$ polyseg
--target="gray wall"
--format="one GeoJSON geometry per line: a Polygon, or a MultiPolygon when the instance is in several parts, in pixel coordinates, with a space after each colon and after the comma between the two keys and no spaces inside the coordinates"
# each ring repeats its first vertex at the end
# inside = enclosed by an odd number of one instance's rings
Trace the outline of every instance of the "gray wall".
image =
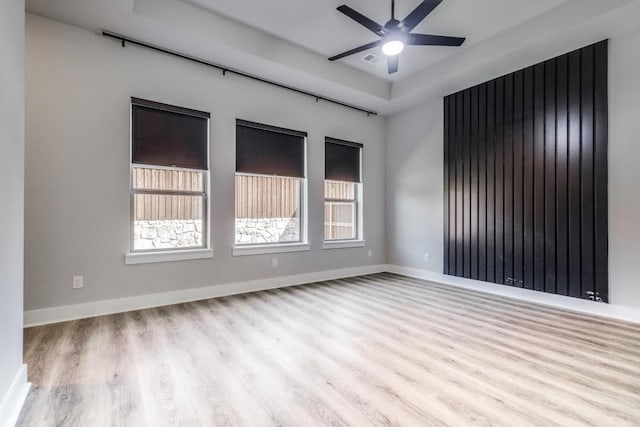
{"type": "Polygon", "coordinates": [[[386,173],[387,177],[387,263],[441,272],[443,263],[443,113],[442,99],[436,99],[430,103],[394,116],[388,119],[388,134],[386,173]],[[425,254],[429,254],[429,261],[425,260],[425,254]]]}
{"type": "MultiPolygon", "coordinates": [[[[443,250],[443,153],[443,117],[442,98],[430,100],[421,106],[393,116],[388,120],[387,139],[387,198],[388,218],[387,225],[388,263],[442,273],[443,250]],[[425,262],[424,253],[431,254],[431,262],[425,262]]],[[[640,82],[637,71],[640,67],[640,31],[610,40],[609,66],[610,92],[609,187],[609,216],[610,303],[640,309],[640,287],[637,280],[637,266],[640,255],[640,170],[637,165],[640,154],[640,102],[640,82]]]]}
{"type": "Polygon", "coordinates": [[[609,109],[610,130],[609,135],[609,236],[610,298],[612,303],[640,308],[640,284],[638,280],[638,270],[640,258],[640,168],[637,164],[640,160],[640,81],[638,73],[640,69],[640,30],[631,35],[611,40],[610,49],[609,87],[610,94],[609,109]]]}
{"type": "Polygon", "coordinates": [[[360,113],[235,76],[222,76],[218,71],[136,47],[121,48],[118,43],[87,31],[32,15],[27,15],[27,82],[25,289],[26,310],[295,274],[384,263],[384,161],[385,119],[360,113]],[[211,112],[212,239],[215,251],[215,259],[126,266],[122,260],[129,247],[129,103],[130,95],[211,112]],[[233,257],[234,219],[235,121],[237,117],[309,132],[308,146],[309,210],[311,252],[233,257]],[[364,143],[364,216],[366,248],[322,250],[323,216],[324,135],[364,143]],[[85,289],[72,290],[72,275],[85,275],[85,289]],[[279,268],[270,267],[273,256],[279,257],[279,268]],[[373,250],[373,257],[367,258],[367,250],[373,250]]]}
{"type": "Polygon", "coordinates": [[[2,346],[0,350],[0,403],[3,400],[22,363],[23,287],[23,222],[24,168],[24,2],[17,0],[3,0],[0,4],[0,148],[2,163],[0,170],[0,194],[2,198],[2,205],[0,209],[0,342],[2,346]]]}

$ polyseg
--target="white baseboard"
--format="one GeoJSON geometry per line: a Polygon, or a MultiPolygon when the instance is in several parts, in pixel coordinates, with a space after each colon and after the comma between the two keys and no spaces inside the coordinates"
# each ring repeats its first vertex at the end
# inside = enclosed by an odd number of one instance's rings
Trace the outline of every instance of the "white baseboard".
{"type": "Polygon", "coordinates": [[[72,305],[54,307],[28,311],[24,312],[24,326],[28,327],[117,313],[219,297],[277,288],[292,286],[315,282],[382,272],[387,270],[387,265],[370,265],[364,266],[309,273],[210,286],[160,293],[92,302],[72,305]]]}
{"type": "Polygon", "coordinates": [[[640,324],[640,310],[617,305],[598,303],[586,300],[525,289],[467,279],[430,271],[395,265],[388,265],[387,271],[393,273],[438,283],[517,299],[588,314],[632,322],[640,324]]]}
{"type": "Polygon", "coordinates": [[[107,300],[28,311],[24,312],[24,325],[28,327],[135,310],[258,291],[300,285],[320,281],[377,273],[385,271],[438,283],[517,299],[564,309],[636,323],[640,323],[640,310],[617,305],[597,303],[585,300],[524,289],[450,276],[434,272],[402,266],[381,264],[317,272],[217,285],[160,293],[107,300]]]}
{"type": "Polygon", "coordinates": [[[27,365],[23,364],[19,369],[9,389],[0,404],[0,427],[14,427],[21,410],[30,387],[30,385],[27,381],[27,365]]]}

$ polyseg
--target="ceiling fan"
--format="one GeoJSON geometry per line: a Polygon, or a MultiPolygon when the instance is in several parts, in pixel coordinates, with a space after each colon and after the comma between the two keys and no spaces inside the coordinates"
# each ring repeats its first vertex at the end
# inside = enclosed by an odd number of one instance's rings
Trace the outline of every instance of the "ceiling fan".
{"type": "Polygon", "coordinates": [[[382,45],[383,53],[387,56],[388,74],[398,72],[399,56],[405,45],[436,46],[461,46],[466,38],[423,34],[414,34],[410,32],[421,22],[440,4],[443,0],[423,0],[405,19],[398,21],[395,17],[395,0],[391,1],[391,19],[383,26],[358,12],[346,5],[340,6],[336,9],[360,24],[380,37],[380,39],[329,58],[330,62],[382,45]]]}

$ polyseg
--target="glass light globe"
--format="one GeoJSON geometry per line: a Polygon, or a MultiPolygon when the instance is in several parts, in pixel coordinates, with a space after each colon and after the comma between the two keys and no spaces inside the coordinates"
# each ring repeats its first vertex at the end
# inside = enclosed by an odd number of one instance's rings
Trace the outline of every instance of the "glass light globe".
{"type": "Polygon", "coordinates": [[[404,48],[404,44],[402,41],[398,40],[392,40],[385,43],[382,48],[383,53],[388,56],[393,56],[397,55],[402,52],[404,48]]]}

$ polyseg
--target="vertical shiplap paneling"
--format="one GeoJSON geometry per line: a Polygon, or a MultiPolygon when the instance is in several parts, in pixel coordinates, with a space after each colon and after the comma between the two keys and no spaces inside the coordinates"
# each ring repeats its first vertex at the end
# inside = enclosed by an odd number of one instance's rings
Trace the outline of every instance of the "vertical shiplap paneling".
{"type": "Polygon", "coordinates": [[[595,217],[594,248],[595,252],[593,262],[595,266],[595,291],[598,292],[603,301],[608,302],[608,178],[607,150],[608,146],[608,47],[606,42],[601,42],[594,46],[594,149],[595,157],[594,161],[595,217]]]}
{"type": "Polygon", "coordinates": [[[451,238],[450,231],[449,213],[453,210],[450,206],[449,176],[450,160],[449,151],[452,145],[450,134],[451,127],[450,123],[452,119],[449,109],[451,103],[449,97],[445,97],[443,101],[444,121],[444,125],[443,129],[445,142],[443,151],[444,169],[444,176],[443,183],[444,187],[443,191],[444,197],[444,234],[443,250],[444,272],[450,275],[449,260],[449,251],[451,238]]]}
{"type": "Polygon", "coordinates": [[[486,84],[486,130],[485,141],[486,163],[486,184],[487,199],[486,222],[487,232],[486,251],[487,275],[485,280],[489,282],[494,282],[496,275],[495,264],[496,266],[496,229],[495,212],[496,200],[495,196],[496,182],[495,176],[496,170],[495,152],[497,140],[495,122],[495,95],[496,81],[491,81],[486,84]]]}
{"type": "Polygon", "coordinates": [[[581,107],[581,51],[574,51],[568,55],[569,68],[568,73],[568,127],[569,131],[567,140],[568,146],[568,231],[569,247],[568,251],[569,257],[569,295],[573,297],[579,297],[583,295],[582,288],[581,265],[582,256],[581,215],[581,180],[582,158],[581,118],[582,114],[581,107]]]}
{"type": "Polygon", "coordinates": [[[522,197],[523,219],[523,232],[522,239],[523,247],[522,258],[523,270],[522,275],[523,287],[529,289],[534,289],[534,261],[535,257],[534,250],[535,239],[534,222],[534,212],[536,200],[533,181],[534,177],[534,67],[524,69],[523,85],[523,167],[523,188],[522,197]]]}
{"type": "Polygon", "coordinates": [[[464,277],[471,277],[471,201],[471,182],[472,178],[471,165],[471,90],[466,90],[463,95],[464,104],[463,113],[463,141],[464,175],[462,176],[464,192],[463,203],[463,216],[464,220],[463,227],[463,263],[464,277]]]}
{"type": "Polygon", "coordinates": [[[470,101],[471,120],[470,135],[470,151],[469,155],[470,159],[470,198],[471,202],[470,209],[470,246],[471,268],[471,278],[478,280],[479,252],[479,161],[479,152],[478,141],[479,137],[478,120],[479,111],[478,98],[478,86],[471,88],[470,101]]]}
{"type": "Polygon", "coordinates": [[[557,293],[563,295],[568,295],[568,250],[569,246],[568,239],[568,116],[568,56],[558,57],[557,64],[556,99],[556,198],[556,247],[557,279],[556,283],[557,293]]]}
{"type": "Polygon", "coordinates": [[[556,195],[557,181],[557,109],[556,98],[557,76],[557,60],[545,61],[545,156],[544,160],[545,180],[545,276],[544,292],[557,293],[557,223],[556,219],[557,209],[557,199],[556,195]]]}
{"type": "Polygon", "coordinates": [[[495,113],[494,117],[495,125],[495,144],[494,148],[495,162],[495,249],[496,253],[495,260],[495,283],[504,283],[505,273],[505,258],[504,231],[505,227],[504,220],[505,184],[505,163],[504,156],[505,134],[504,96],[505,78],[501,77],[495,81],[496,86],[495,95],[495,113]]]}
{"type": "Polygon", "coordinates": [[[456,222],[456,276],[466,277],[464,269],[464,229],[465,221],[464,212],[465,208],[464,197],[465,188],[464,187],[464,176],[465,172],[464,163],[464,97],[462,92],[455,94],[456,124],[455,138],[456,166],[456,210],[455,214],[456,222]]]}
{"type": "Polygon", "coordinates": [[[545,157],[546,116],[545,107],[545,63],[534,66],[533,90],[534,102],[532,118],[533,122],[533,169],[534,213],[532,233],[533,233],[534,247],[533,263],[534,269],[534,280],[533,289],[540,291],[545,291],[545,237],[547,233],[545,221],[545,210],[546,206],[545,191],[547,184],[545,157]]]}
{"type": "Polygon", "coordinates": [[[581,248],[582,252],[581,261],[581,281],[583,293],[594,289],[594,230],[595,226],[594,217],[595,198],[594,185],[594,93],[594,47],[590,46],[582,50],[581,61],[581,145],[581,188],[580,192],[581,206],[581,248]]]}
{"type": "Polygon", "coordinates": [[[487,95],[487,84],[479,85],[478,92],[478,102],[477,106],[478,112],[478,125],[477,130],[478,136],[477,140],[478,158],[478,259],[478,280],[487,281],[487,264],[486,260],[487,256],[487,192],[487,170],[486,166],[487,158],[486,123],[487,109],[486,105],[487,95]]]}
{"type": "Polygon", "coordinates": [[[512,145],[513,151],[513,263],[513,285],[517,287],[523,287],[524,282],[523,269],[523,253],[524,249],[523,240],[524,233],[523,220],[524,215],[523,208],[524,186],[523,172],[524,166],[524,148],[525,144],[524,137],[524,71],[520,70],[514,74],[514,96],[513,135],[512,145]]]}
{"type": "Polygon", "coordinates": [[[449,96],[445,101],[445,206],[447,210],[445,224],[445,272],[459,276],[577,297],[586,298],[594,291],[607,301],[607,125],[607,42],[605,41],[449,96]]]}
{"type": "Polygon", "coordinates": [[[457,120],[455,107],[456,105],[455,100],[448,96],[449,102],[448,110],[449,120],[449,128],[448,135],[450,144],[444,147],[448,152],[450,165],[448,184],[445,181],[445,194],[448,193],[450,210],[444,214],[449,218],[449,233],[450,243],[448,249],[449,270],[444,270],[449,274],[456,275],[456,250],[457,246],[455,242],[457,238],[457,224],[456,219],[457,203],[456,180],[457,168],[456,147],[457,149],[456,140],[457,120]]]}
{"type": "Polygon", "coordinates": [[[514,139],[514,80],[515,76],[513,74],[505,76],[504,99],[504,125],[503,139],[504,171],[504,212],[503,216],[504,226],[504,283],[514,286],[514,237],[513,233],[514,225],[514,139]]]}

